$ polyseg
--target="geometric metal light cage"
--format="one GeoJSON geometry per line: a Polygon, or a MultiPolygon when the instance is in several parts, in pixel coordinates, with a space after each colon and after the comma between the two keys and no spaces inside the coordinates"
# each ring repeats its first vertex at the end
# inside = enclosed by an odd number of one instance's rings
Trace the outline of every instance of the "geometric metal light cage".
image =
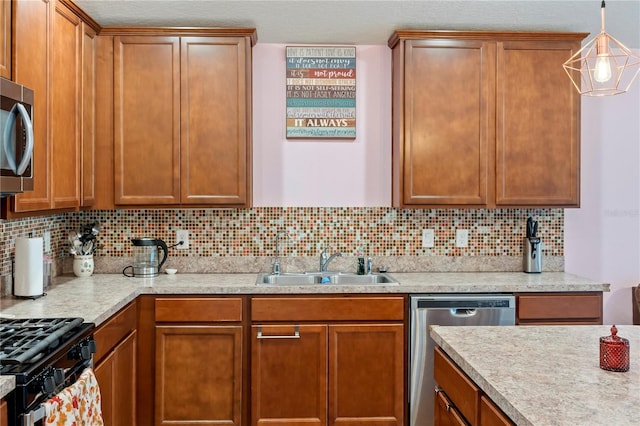
{"type": "Polygon", "coordinates": [[[584,46],[562,65],[579,93],[588,96],[611,96],[627,92],[629,88],[640,73],[640,57],[636,55],[621,43],[605,31],[605,4],[603,0],[601,6],[601,32],[584,46]]]}

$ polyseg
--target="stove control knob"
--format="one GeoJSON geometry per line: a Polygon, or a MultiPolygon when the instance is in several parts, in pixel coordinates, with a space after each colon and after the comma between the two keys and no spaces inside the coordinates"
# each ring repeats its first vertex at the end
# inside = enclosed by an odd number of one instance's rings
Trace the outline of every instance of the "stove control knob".
{"type": "Polygon", "coordinates": [[[77,345],[72,348],[68,355],[68,359],[79,360],[89,360],[92,358],[92,354],[96,352],[96,342],[93,340],[81,341],[78,345],[77,345]]]}
{"type": "Polygon", "coordinates": [[[65,379],[65,374],[64,369],[60,368],[55,368],[53,371],[53,377],[56,385],[59,385],[64,383],[65,379]]]}
{"type": "Polygon", "coordinates": [[[92,354],[96,352],[96,343],[93,339],[83,343],[80,348],[81,352],[81,359],[83,360],[87,360],[91,359],[92,355],[92,354]]]}
{"type": "Polygon", "coordinates": [[[53,376],[48,376],[43,379],[43,382],[42,387],[44,392],[49,395],[53,394],[55,391],[56,385],[55,380],[53,376]]]}

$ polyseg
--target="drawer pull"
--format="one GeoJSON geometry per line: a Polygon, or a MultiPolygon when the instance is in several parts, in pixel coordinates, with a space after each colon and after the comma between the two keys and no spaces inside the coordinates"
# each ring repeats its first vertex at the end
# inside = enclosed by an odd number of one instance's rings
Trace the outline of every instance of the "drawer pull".
{"type": "Polygon", "coordinates": [[[292,335],[263,335],[262,332],[262,326],[258,326],[257,337],[257,339],[300,339],[299,325],[295,325],[294,330],[294,334],[292,335]]]}

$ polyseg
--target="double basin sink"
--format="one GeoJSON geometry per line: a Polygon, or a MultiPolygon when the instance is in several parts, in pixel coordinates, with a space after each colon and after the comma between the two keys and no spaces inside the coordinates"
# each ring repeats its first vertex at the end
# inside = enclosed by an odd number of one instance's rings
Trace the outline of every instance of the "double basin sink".
{"type": "Polygon", "coordinates": [[[363,275],[359,275],[351,273],[337,272],[303,272],[301,273],[284,273],[277,275],[263,273],[258,275],[256,283],[259,286],[294,286],[317,285],[398,285],[398,281],[386,273],[374,273],[363,275]]]}

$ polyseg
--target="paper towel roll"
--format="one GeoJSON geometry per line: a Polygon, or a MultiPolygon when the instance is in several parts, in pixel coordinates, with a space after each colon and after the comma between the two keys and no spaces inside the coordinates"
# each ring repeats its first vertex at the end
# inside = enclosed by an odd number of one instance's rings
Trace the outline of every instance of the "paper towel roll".
{"type": "Polygon", "coordinates": [[[20,237],[16,239],[15,252],[14,295],[22,297],[37,297],[43,295],[43,238],[30,238],[20,237]]]}

